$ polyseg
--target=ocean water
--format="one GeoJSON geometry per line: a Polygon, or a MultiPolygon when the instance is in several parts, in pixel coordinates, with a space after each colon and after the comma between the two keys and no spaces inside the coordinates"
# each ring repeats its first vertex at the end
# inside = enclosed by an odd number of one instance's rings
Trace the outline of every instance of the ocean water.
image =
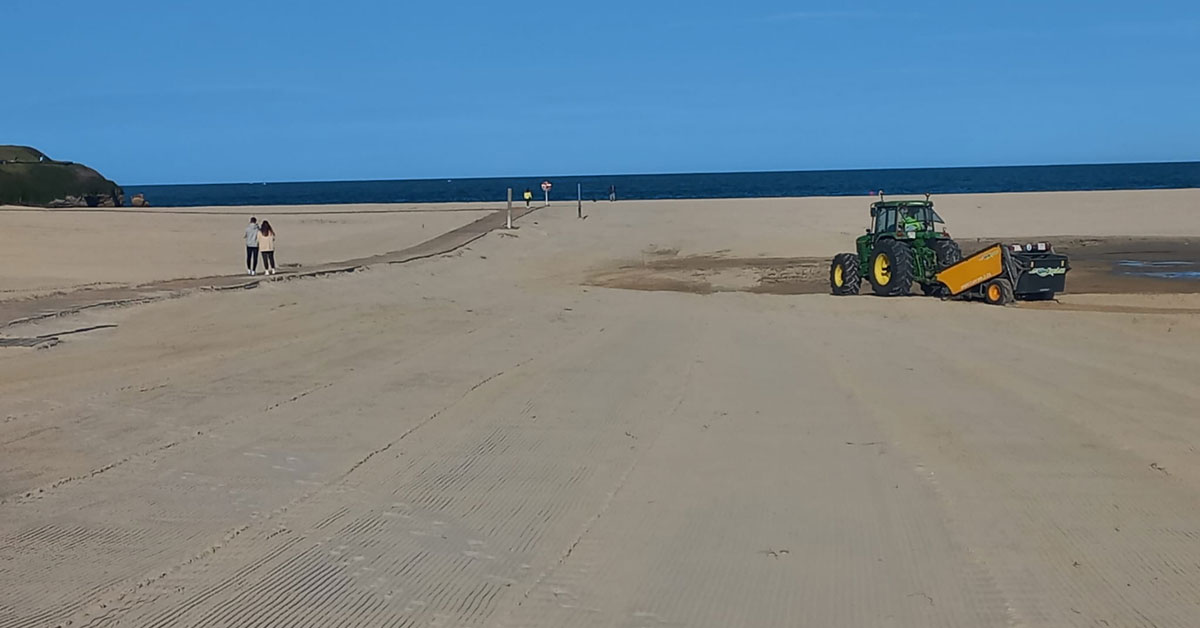
{"type": "Polygon", "coordinates": [[[1200,265],[1194,262],[1181,260],[1177,261],[1155,261],[1125,260],[1117,263],[1122,274],[1165,279],[1183,279],[1200,280],[1200,265]]]}
{"type": "Polygon", "coordinates": [[[507,187],[513,188],[515,201],[527,187],[541,199],[540,182],[549,179],[554,185],[550,199],[574,200],[580,184],[584,200],[607,200],[609,187],[614,185],[619,199],[681,199],[872,195],[882,189],[888,194],[937,194],[1179,188],[1200,188],[1200,162],[1164,163],[814,171],[687,174],[613,175],[362,181],[125,186],[127,198],[140,192],[156,207],[181,206],[291,205],[349,203],[387,203],[492,202],[505,200],[507,187]]]}

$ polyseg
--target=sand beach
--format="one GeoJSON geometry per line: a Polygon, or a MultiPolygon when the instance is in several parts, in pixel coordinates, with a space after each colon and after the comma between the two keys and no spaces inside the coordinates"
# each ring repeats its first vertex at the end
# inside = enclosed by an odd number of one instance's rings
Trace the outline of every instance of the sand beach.
{"type": "Polygon", "coordinates": [[[496,204],[47,211],[0,209],[0,341],[0,413],[0,627],[75,626],[823,626],[1194,626],[1200,613],[1200,422],[1200,280],[1157,275],[1158,261],[1200,271],[1200,189],[935,196],[950,233],[965,244],[1049,240],[1072,256],[1073,267],[1060,301],[1004,307],[929,298],[835,297],[827,294],[828,261],[867,227],[869,197],[597,202],[555,204],[519,217],[511,231],[496,218],[458,245],[447,240],[417,256],[401,253],[502,210],[496,204]],[[280,232],[278,277],[246,279],[238,239],[249,215],[267,216],[280,232]],[[358,259],[347,272],[310,272],[358,259]]]}

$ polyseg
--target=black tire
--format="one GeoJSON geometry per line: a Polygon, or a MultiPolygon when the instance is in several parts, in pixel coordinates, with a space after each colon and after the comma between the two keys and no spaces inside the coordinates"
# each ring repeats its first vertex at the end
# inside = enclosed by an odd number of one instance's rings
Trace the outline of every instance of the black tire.
{"type": "Polygon", "coordinates": [[[858,255],[850,253],[839,253],[833,258],[830,269],[830,283],[831,293],[835,295],[855,295],[859,293],[862,279],[858,255]]]}
{"type": "Polygon", "coordinates": [[[1006,278],[997,278],[986,283],[983,288],[984,298],[989,304],[998,305],[1006,305],[1014,301],[1014,293],[1012,283],[1006,278]]]}
{"type": "Polygon", "coordinates": [[[937,264],[939,270],[946,268],[962,260],[963,256],[961,248],[953,239],[935,239],[930,243],[930,247],[935,253],[937,264]]]}
{"type": "Polygon", "coordinates": [[[945,297],[947,292],[944,286],[939,283],[930,283],[926,284],[920,284],[922,291],[925,296],[945,297]]]}
{"type": "Polygon", "coordinates": [[[907,244],[892,239],[884,239],[877,242],[870,258],[867,274],[875,294],[881,296],[907,296],[911,291],[914,275],[912,251],[907,244]]]}

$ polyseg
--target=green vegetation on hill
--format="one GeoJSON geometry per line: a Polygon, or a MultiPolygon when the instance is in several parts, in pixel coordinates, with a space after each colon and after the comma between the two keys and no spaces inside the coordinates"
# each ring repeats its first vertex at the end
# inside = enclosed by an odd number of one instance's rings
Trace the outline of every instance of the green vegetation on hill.
{"type": "Polygon", "coordinates": [[[38,150],[29,147],[0,145],[0,204],[12,204],[51,207],[86,206],[119,206],[124,202],[121,188],[92,169],[81,164],[51,160],[38,150]]]}
{"type": "Polygon", "coordinates": [[[0,145],[0,161],[12,161],[37,162],[45,158],[45,155],[39,151],[30,147],[6,145],[0,145]]]}

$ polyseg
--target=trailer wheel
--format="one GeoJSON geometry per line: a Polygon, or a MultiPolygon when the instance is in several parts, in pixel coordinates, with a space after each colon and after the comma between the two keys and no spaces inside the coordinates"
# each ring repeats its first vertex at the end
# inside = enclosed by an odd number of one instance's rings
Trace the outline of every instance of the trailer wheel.
{"type": "Polygon", "coordinates": [[[998,278],[987,282],[984,286],[984,298],[989,304],[998,305],[1005,305],[1014,301],[1014,293],[1012,284],[1007,278],[998,278]]]}
{"type": "Polygon", "coordinates": [[[890,239],[885,239],[877,242],[868,267],[868,276],[875,294],[881,296],[907,296],[910,292],[914,277],[913,259],[911,250],[907,244],[890,239]]]}
{"type": "Polygon", "coordinates": [[[855,295],[859,293],[862,278],[859,265],[859,259],[856,254],[848,253],[840,253],[833,258],[830,270],[830,281],[831,293],[835,295],[855,295]]]}

